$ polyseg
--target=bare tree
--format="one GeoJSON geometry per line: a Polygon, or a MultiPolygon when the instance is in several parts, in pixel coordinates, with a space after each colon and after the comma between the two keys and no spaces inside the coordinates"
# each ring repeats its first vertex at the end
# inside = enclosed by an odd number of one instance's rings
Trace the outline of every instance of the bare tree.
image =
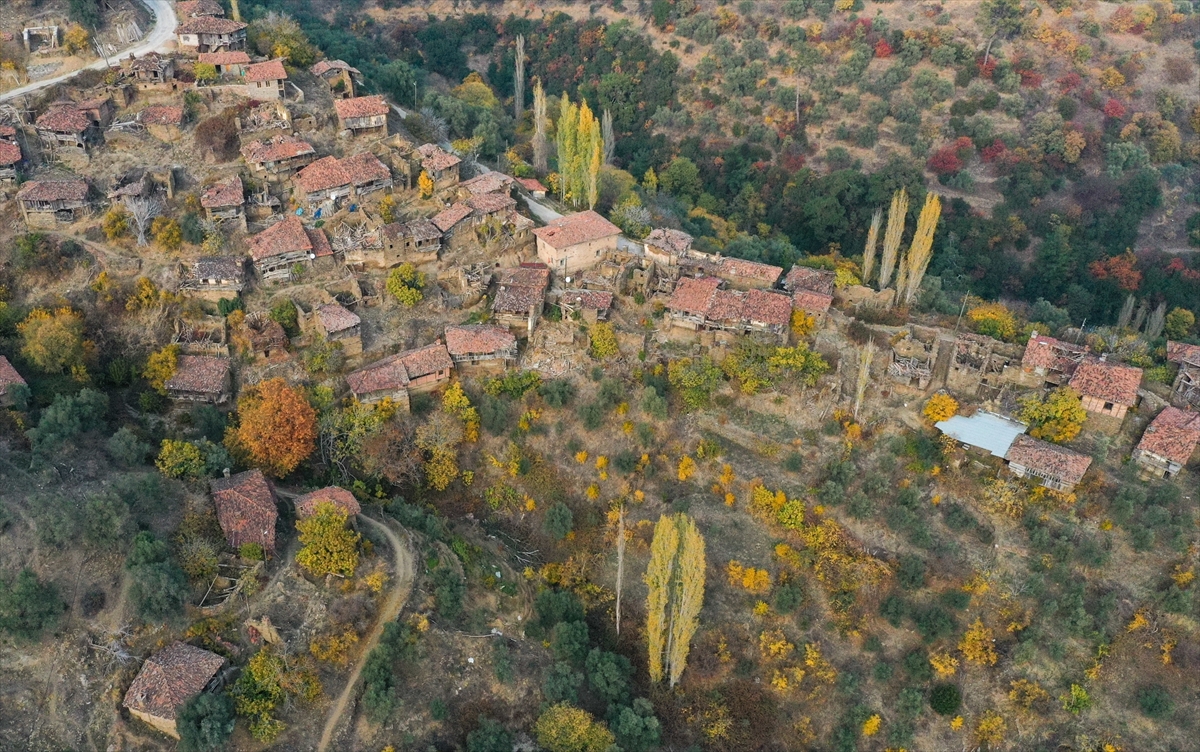
{"type": "Polygon", "coordinates": [[[616,634],[620,635],[621,615],[621,605],[624,555],[625,549],[625,512],[623,501],[618,508],[617,553],[617,569],[615,613],[616,621],[616,634]]]}
{"type": "Polygon", "coordinates": [[[514,113],[518,126],[522,118],[524,109],[525,81],[525,64],[526,60],[525,47],[525,39],[523,35],[518,35],[516,39],[515,73],[514,80],[514,113]]]}
{"type": "Polygon", "coordinates": [[[876,350],[873,339],[870,339],[860,353],[855,390],[855,398],[853,412],[853,416],[857,420],[860,409],[865,396],[866,389],[870,382],[870,369],[876,350]]]}
{"type": "Polygon", "coordinates": [[[1160,336],[1165,325],[1166,305],[1165,301],[1159,303],[1159,305],[1150,316],[1146,326],[1145,332],[1148,339],[1154,339],[1160,336]]]}
{"type": "Polygon", "coordinates": [[[125,206],[137,230],[137,246],[147,245],[146,232],[149,228],[154,218],[160,215],[163,209],[162,203],[157,196],[140,196],[125,200],[125,206]]]}
{"type": "Polygon", "coordinates": [[[602,111],[602,132],[603,166],[611,166],[615,147],[615,140],[613,128],[613,124],[611,112],[607,108],[602,111]]]}
{"type": "Polygon", "coordinates": [[[534,124],[535,128],[533,142],[533,167],[539,174],[545,174],[548,168],[548,145],[546,131],[547,109],[546,95],[540,80],[535,80],[534,89],[534,124]]]}
{"type": "Polygon", "coordinates": [[[882,208],[877,208],[873,215],[864,250],[862,269],[862,283],[868,286],[871,275],[875,270],[876,259],[877,241],[882,221],[882,208]]]}

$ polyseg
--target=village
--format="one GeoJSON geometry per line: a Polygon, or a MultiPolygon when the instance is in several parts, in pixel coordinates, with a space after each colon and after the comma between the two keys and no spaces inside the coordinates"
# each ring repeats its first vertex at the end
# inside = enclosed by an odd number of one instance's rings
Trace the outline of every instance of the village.
{"type": "MultiPolygon", "coordinates": [[[[1182,479],[1193,491],[1200,434],[1200,345],[1168,339],[1163,363],[1135,365],[1130,348],[1103,347],[1106,331],[1072,324],[1049,332],[1030,317],[1027,335],[996,338],[978,330],[965,297],[958,316],[908,313],[929,264],[900,260],[901,279],[870,284],[877,220],[859,267],[837,252],[802,258],[790,268],[698,250],[690,233],[665,226],[633,238],[599,212],[570,205],[553,180],[521,163],[493,170],[444,139],[421,143],[404,127],[407,114],[345,61],[324,59],[304,68],[248,52],[247,25],[208,0],[176,5],[175,51],[119,59],[87,88],[68,81],[41,97],[23,95],[0,108],[0,207],[18,235],[78,243],[93,260],[86,283],[95,291],[137,285],[172,313],[137,334],[146,350],[170,354],[168,372],[157,374],[173,416],[207,405],[226,415],[269,380],[328,387],[338,403],[423,416],[452,388],[529,372],[541,381],[601,379],[598,367],[626,377],[671,361],[737,358],[747,344],[820,356],[812,378],[774,403],[779,420],[812,426],[825,418],[938,432],[956,469],[984,478],[1014,478],[1066,497],[1088,481],[1098,440],[1121,448],[1142,482],[1182,479]],[[1061,415],[1030,417],[1051,403],[1072,412],[1075,430],[1056,431],[1061,415]],[[1170,371],[1169,381],[1147,379],[1148,367],[1170,371]]],[[[335,513],[361,531],[379,525],[364,514],[365,492],[347,482],[310,491],[257,468],[234,473],[227,466],[206,485],[227,549],[271,560],[285,551],[276,538],[283,506],[301,521],[335,513]]],[[[183,641],[174,641],[144,661],[120,701],[131,716],[177,739],[176,716],[187,700],[226,681],[227,658],[183,641]]],[[[0,354],[0,407],[24,408],[30,396],[25,375],[0,354]]],[[[282,643],[269,617],[247,622],[256,642],[282,643]]],[[[234,579],[222,596],[232,604],[244,583],[234,579]]]]}

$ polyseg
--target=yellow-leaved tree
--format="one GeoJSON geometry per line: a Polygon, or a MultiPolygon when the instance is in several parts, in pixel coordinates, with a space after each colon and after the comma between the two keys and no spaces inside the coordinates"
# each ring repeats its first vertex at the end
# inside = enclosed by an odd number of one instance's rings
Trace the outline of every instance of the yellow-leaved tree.
{"type": "Polygon", "coordinates": [[[922,414],[929,420],[934,423],[947,420],[956,414],[959,406],[957,402],[954,398],[947,394],[939,392],[931,397],[926,403],[922,414]]]}
{"type": "Polygon", "coordinates": [[[347,527],[348,512],[327,501],[318,502],[314,514],[296,522],[301,548],[296,557],[297,563],[314,576],[323,577],[329,573],[351,578],[358,566],[360,534],[347,527]]]}
{"type": "Polygon", "coordinates": [[[970,626],[959,644],[959,648],[968,662],[985,666],[992,666],[996,664],[998,657],[994,645],[994,638],[992,630],[984,625],[981,619],[977,618],[974,623],[970,626]]]}
{"type": "Polygon", "coordinates": [[[86,350],[84,336],[85,326],[83,316],[67,306],[52,311],[44,308],[34,308],[21,323],[16,326],[22,338],[22,354],[39,369],[47,373],[74,372],[82,378],[87,378],[83,370],[86,350]]]}
{"type": "Polygon", "coordinates": [[[435,187],[434,181],[429,176],[426,171],[422,170],[418,177],[418,190],[422,199],[429,199],[433,194],[435,187]]]}
{"type": "Polygon", "coordinates": [[[653,682],[661,681],[666,675],[672,688],[677,684],[685,668],[692,638],[698,626],[698,616],[703,604],[705,581],[705,543],[692,518],[683,514],[659,517],[651,545],[651,560],[644,579],[648,587],[648,609],[647,632],[650,676],[653,682]]]}
{"type": "Polygon", "coordinates": [[[1021,409],[1018,415],[1019,419],[1030,426],[1029,434],[1033,437],[1059,443],[1070,441],[1078,435],[1087,416],[1078,393],[1070,387],[1059,387],[1042,399],[1034,394],[1021,400],[1021,409]]]}
{"type": "Polygon", "coordinates": [[[147,359],[147,363],[143,373],[150,386],[161,394],[166,394],[165,384],[174,376],[177,370],[180,348],[178,344],[170,344],[151,354],[147,359]]]}
{"type": "Polygon", "coordinates": [[[550,752],[605,752],[614,745],[615,737],[604,724],[597,722],[590,713],[566,703],[559,703],[548,708],[540,715],[534,726],[534,732],[539,745],[550,752]]]}

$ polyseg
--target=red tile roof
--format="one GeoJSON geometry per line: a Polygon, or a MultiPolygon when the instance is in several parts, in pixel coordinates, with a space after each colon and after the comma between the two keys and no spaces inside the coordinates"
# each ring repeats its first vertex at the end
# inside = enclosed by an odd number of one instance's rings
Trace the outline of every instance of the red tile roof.
{"type": "Polygon", "coordinates": [[[532,192],[540,192],[545,193],[548,189],[535,178],[517,178],[516,182],[522,186],[527,191],[532,192]]]}
{"type": "Polygon", "coordinates": [[[351,329],[361,324],[361,318],[338,303],[330,303],[318,307],[316,311],[320,319],[322,326],[326,332],[331,334],[351,329]]]}
{"type": "Polygon", "coordinates": [[[615,236],[620,234],[620,228],[610,222],[594,211],[589,210],[555,219],[546,226],[533,231],[537,237],[555,249],[561,250],[583,243],[615,236]]]}
{"type": "Polygon", "coordinates": [[[20,162],[22,158],[22,154],[19,146],[15,143],[7,141],[0,141],[0,166],[7,166],[16,164],[20,162]]]}
{"type": "Polygon", "coordinates": [[[225,390],[231,367],[229,358],[202,356],[180,355],[178,359],[176,373],[164,384],[168,391],[182,391],[218,395],[225,390]]]}
{"type": "Polygon", "coordinates": [[[336,486],[331,486],[308,493],[297,498],[295,502],[297,517],[309,517],[316,514],[318,504],[325,502],[333,504],[337,508],[351,516],[359,514],[361,510],[360,504],[350,491],[336,486]]]}
{"type": "Polygon", "coordinates": [[[833,271],[794,265],[785,278],[784,283],[784,288],[791,291],[798,291],[802,290],[819,293],[830,296],[833,294],[836,275],[833,271]]]}
{"type": "Polygon", "coordinates": [[[463,161],[456,155],[447,152],[435,144],[425,144],[416,148],[415,152],[420,156],[423,170],[434,172],[439,172],[459,164],[463,161]]]}
{"type": "Polygon", "coordinates": [[[493,301],[493,312],[527,315],[530,308],[538,306],[543,302],[549,283],[550,271],[543,265],[537,266],[525,266],[498,270],[496,274],[498,290],[493,301]]]}
{"type": "Polygon", "coordinates": [[[709,300],[709,304],[704,318],[715,321],[738,321],[743,319],[743,297],[736,291],[717,289],[709,300]]]}
{"type": "Polygon", "coordinates": [[[683,231],[667,228],[656,228],[650,232],[644,240],[645,244],[662,250],[672,255],[681,255],[690,250],[693,240],[691,235],[683,231]]]}
{"type": "Polygon", "coordinates": [[[830,295],[806,290],[799,290],[793,294],[792,300],[794,308],[805,311],[809,313],[825,313],[829,310],[834,298],[830,295]]]}
{"type": "Polygon", "coordinates": [[[1082,478],[1092,461],[1091,457],[1070,450],[1032,437],[1021,433],[1014,440],[1005,456],[1010,463],[1014,463],[1059,480],[1069,485],[1077,484],[1082,478]]]}
{"type": "Polygon", "coordinates": [[[612,307],[614,299],[614,294],[610,292],[584,289],[563,290],[562,297],[564,301],[588,310],[605,311],[612,307]]]}
{"type": "Polygon", "coordinates": [[[1034,332],[1031,336],[1022,358],[1022,367],[1027,370],[1041,368],[1066,374],[1072,373],[1088,349],[1083,347],[1034,332]]]}
{"type": "Polygon", "coordinates": [[[762,263],[729,257],[725,257],[721,261],[716,271],[718,275],[728,278],[733,277],[745,279],[751,279],[773,285],[778,281],[783,272],[783,268],[762,263]]]}
{"type": "Polygon", "coordinates": [[[188,18],[202,16],[224,16],[225,11],[221,5],[213,0],[185,0],[176,4],[176,13],[179,18],[188,18]]]}
{"type": "Polygon", "coordinates": [[[256,261],[278,255],[296,252],[314,252],[313,241],[300,219],[296,215],[291,215],[250,238],[248,242],[251,257],[256,261]]]}
{"type": "Polygon", "coordinates": [[[1186,361],[1200,364],[1200,345],[1194,345],[1186,343],[1173,341],[1167,341],[1166,354],[1168,362],[1179,363],[1186,361]]]}
{"type": "Polygon", "coordinates": [[[0,395],[5,395],[10,387],[16,385],[25,385],[26,382],[11,364],[5,356],[0,355],[0,395]]]}
{"type": "Polygon", "coordinates": [[[447,232],[456,225],[471,215],[473,210],[464,203],[455,203],[437,214],[431,218],[431,222],[443,232],[447,232]]]}
{"type": "Polygon", "coordinates": [[[322,229],[318,228],[306,228],[305,231],[311,245],[313,255],[317,258],[329,257],[333,255],[333,250],[328,237],[322,229]]]}
{"type": "Polygon", "coordinates": [[[276,59],[250,65],[245,69],[244,79],[247,83],[286,80],[288,77],[285,69],[281,60],[276,59]]]}
{"type": "Polygon", "coordinates": [[[516,202],[506,193],[486,193],[477,195],[472,195],[463,202],[479,215],[488,215],[512,209],[516,207],[516,202]]]}
{"type": "Polygon", "coordinates": [[[305,194],[309,194],[331,189],[351,185],[351,180],[340,160],[332,156],[326,156],[311,163],[300,170],[293,179],[296,184],[305,194]]]}
{"type": "Polygon", "coordinates": [[[225,662],[224,658],[212,652],[184,643],[176,641],[165,649],[147,659],[127,691],[123,701],[124,707],[167,720],[174,720],[178,709],[190,698],[201,692],[225,662]]]}
{"type": "Polygon", "coordinates": [[[388,114],[389,108],[382,96],[365,96],[334,100],[334,107],[339,120],[375,117],[388,114]]]}
{"type": "Polygon", "coordinates": [[[442,371],[447,371],[453,368],[453,362],[444,344],[438,342],[427,346],[399,353],[379,361],[346,376],[347,383],[356,395],[370,394],[381,391],[394,391],[407,387],[412,380],[442,371]]]}
{"type": "Polygon", "coordinates": [[[704,315],[709,309],[710,303],[722,280],[715,277],[702,277],[700,278],[683,278],[678,281],[670,299],[666,305],[668,309],[694,315],[704,315]]]}
{"type": "Polygon", "coordinates": [[[140,58],[133,60],[130,64],[130,69],[134,71],[159,72],[165,72],[167,68],[173,64],[171,59],[162,56],[154,52],[150,52],[140,58]]]}
{"type": "Polygon", "coordinates": [[[212,34],[216,35],[231,34],[246,29],[248,24],[217,16],[199,16],[194,18],[185,19],[176,27],[176,34],[182,35],[212,34]]]}
{"type": "Polygon", "coordinates": [[[507,328],[483,324],[451,326],[445,329],[446,350],[453,356],[488,354],[514,347],[517,339],[507,328]]]}
{"type": "Polygon", "coordinates": [[[490,171],[460,183],[459,188],[474,196],[499,192],[507,192],[514,183],[514,179],[506,174],[496,171],[490,171]]]}
{"type": "Polygon", "coordinates": [[[1137,392],[1141,382],[1143,371],[1139,368],[1120,365],[1101,360],[1085,360],[1076,369],[1068,384],[1083,396],[1096,398],[1104,401],[1131,407],[1137,403],[1137,392]]]}
{"type": "Polygon", "coordinates": [[[16,137],[16,129],[14,126],[0,123],[0,138],[6,138],[10,139],[16,137]]]}
{"type": "Polygon", "coordinates": [[[58,133],[81,133],[87,130],[92,124],[91,119],[75,105],[52,105],[51,109],[37,118],[36,125],[39,129],[49,130],[58,133]]]}
{"type": "Polygon", "coordinates": [[[353,156],[342,159],[341,164],[343,169],[347,174],[354,185],[359,186],[382,180],[387,180],[391,178],[391,172],[373,153],[363,152],[353,156]]]}
{"type": "Polygon", "coordinates": [[[266,142],[254,141],[241,148],[241,153],[247,162],[258,163],[277,162],[296,157],[316,153],[311,144],[301,139],[290,136],[279,136],[266,142]]]}
{"type": "Polygon", "coordinates": [[[30,201],[80,201],[86,199],[88,192],[88,185],[83,180],[49,180],[43,181],[37,180],[25,183],[16,195],[17,200],[30,201]]]}
{"type": "Polygon", "coordinates": [[[247,542],[259,543],[268,551],[273,551],[275,546],[275,526],[277,515],[275,495],[272,486],[260,470],[255,469],[225,478],[218,478],[211,481],[210,486],[220,525],[231,547],[236,548],[247,542]]]}
{"type": "Polygon", "coordinates": [[[360,71],[341,60],[322,60],[311,67],[310,72],[316,76],[320,76],[332,70],[345,70],[355,74],[360,73],[360,71]]]}
{"type": "Polygon", "coordinates": [[[745,295],[745,301],[743,311],[745,319],[758,323],[773,325],[790,325],[793,302],[787,295],[776,292],[758,289],[751,289],[745,295]]]}
{"type": "Polygon", "coordinates": [[[152,105],[143,109],[139,114],[138,118],[140,122],[146,125],[178,125],[182,124],[184,110],[183,106],[161,105],[152,105]]]}
{"type": "Polygon", "coordinates": [[[1180,409],[1168,406],[1159,413],[1147,428],[1135,450],[1152,453],[1181,464],[1186,464],[1200,442],[1200,413],[1180,409]]]}
{"type": "Polygon", "coordinates": [[[225,180],[214,183],[206,188],[201,196],[200,201],[202,207],[216,209],[244,205],[244,188],[240,176],[236,175],[225,180]]]}
{"type": "Polygon", "coordinates": [[[208,52],[198,53],[198,63],[210,64],[215,66],[250,65],[250,56],[244,51],[236,50],[234,51],[208,52]]]}

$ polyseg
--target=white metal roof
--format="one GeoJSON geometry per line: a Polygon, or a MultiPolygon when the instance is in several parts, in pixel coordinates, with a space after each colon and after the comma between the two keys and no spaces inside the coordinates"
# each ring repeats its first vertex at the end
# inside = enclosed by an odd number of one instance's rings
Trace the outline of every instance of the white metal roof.
{"type": "Polygon", "coordinates": [[[936,427],[942,432],[958,441],[987,451],[994,456],[1004,458],[1015,438],[1026,431],[1026,425],[1003,416],[985,411],[978,411],[970,417],[954,416],[947,420],[936,423],[936,427]]]}

